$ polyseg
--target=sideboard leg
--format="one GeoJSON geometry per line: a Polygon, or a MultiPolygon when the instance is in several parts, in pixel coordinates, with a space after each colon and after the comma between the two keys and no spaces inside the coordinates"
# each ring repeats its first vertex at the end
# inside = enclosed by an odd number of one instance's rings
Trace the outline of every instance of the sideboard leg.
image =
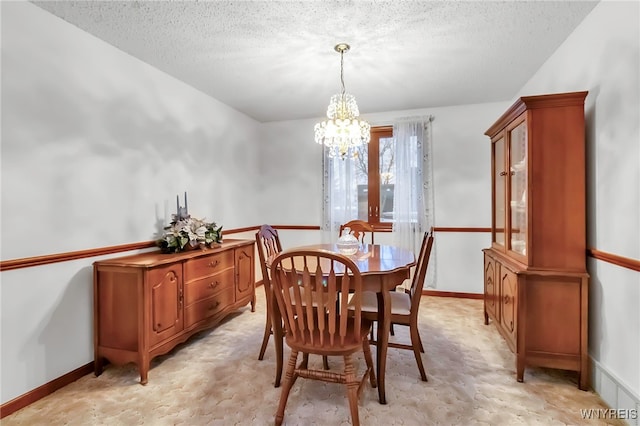
{"type": "Polygon", "coordinates": [[[103,361],[102,357],[98,356],[96,356],[94,362],[94,373],[96,377],[100,376],[102,374],[103,370],[103,361]]]}
{"type": "Polygon", "coordinates": [[[516,364],[517,380],[519,382],[523,382],[524,371],[525,367],[524,357],[522,356],[517,356],[516,364]]]}
{"type": "Polygon", "coordinates": [[[148,365],[146,366],[142,366],[140,369],[140,384],[142,385],[146,385],[148,382],[148,369],[149,369],[148,365]]]}
{"type": "Polygon", "coordinates": [[[579,388],[580,390],[587,391],[588,389],[588,376],[587,371],[583,370],[578,372],[578,376],[579,388]]]}
{"type": "Polygon", "coordinates": [[[150,368],[150,358],[147,353],[142,353],[140,357],[138,362],[140,377],[140,385],[146,385],[148,381],[148,372],[150,368]]]}

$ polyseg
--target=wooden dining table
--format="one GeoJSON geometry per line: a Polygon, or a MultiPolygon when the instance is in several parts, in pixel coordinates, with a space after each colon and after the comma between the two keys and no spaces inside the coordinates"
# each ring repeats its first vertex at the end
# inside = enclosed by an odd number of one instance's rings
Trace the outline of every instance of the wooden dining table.
{"type": "MultiPolygon", "coordinates": [[[[390,291],[394,291],[397,286],[410,277],[410,268],[416,264],[414,252],[390,245],[366,244],[361,246],[356,253],[347,256],[356,263],[361,273],[363,282],[363,290],[376,292],[378,304],[376,359],[376,367],[379,402],[386,405],[385,382],[386,357],[391,323],[391,314],[390,291]]],[[[281,315],[274,299],[272,305],[273,330],[276,353],[276,376],[275,387],[279,387],[282,374],[283,362],[283,340],[284,336],[281,315]]],[[[289,248],[292,250],[324,250],[335,253],[340,253],[336,244],[317,244],[289,248]]],[[[269,267],[272,259],[268,259],[267,263],[269,267]]]]}

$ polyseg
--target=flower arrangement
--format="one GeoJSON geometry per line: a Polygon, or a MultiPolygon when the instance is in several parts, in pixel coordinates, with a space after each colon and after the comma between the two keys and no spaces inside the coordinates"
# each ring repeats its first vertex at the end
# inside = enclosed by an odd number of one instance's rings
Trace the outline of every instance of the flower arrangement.
{"type": "Polygon", "coordinates": [[[186,204],[186,192],[185,194],[185,207],[181,208],[178,203],[177,210],[177,214],[172,214],[172,220],[169,226],[165,227],[163,233],[156,242],[163,252],[168,253],[180,252],[197,248],[203,248],[219,246],[222,240],[222,226],[217,226],[216,222],[208,222],[203,219],[193,218],[188,214],[186,204]]]}

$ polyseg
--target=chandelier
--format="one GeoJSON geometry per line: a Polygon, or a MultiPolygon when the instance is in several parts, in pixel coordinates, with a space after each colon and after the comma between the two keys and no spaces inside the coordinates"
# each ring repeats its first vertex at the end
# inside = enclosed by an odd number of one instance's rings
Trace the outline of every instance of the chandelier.
{"type": "Polygon", "coordinates": [[[354,96],[345,92],[343,69],[343,56],[351,47],[345,43],[340,43],[333,48],[341,55],[340,67],[341,93],[332,96],[327,110],[328,119],[316,124],[314,130],[316,143],[323,144],[328,147],[330,158],[339,156],[344,160],[350,153],[352,157],[358,156],[355,148],[370,141],[370,127],[369,123],[359,118],[359,110],[354,96]]]}

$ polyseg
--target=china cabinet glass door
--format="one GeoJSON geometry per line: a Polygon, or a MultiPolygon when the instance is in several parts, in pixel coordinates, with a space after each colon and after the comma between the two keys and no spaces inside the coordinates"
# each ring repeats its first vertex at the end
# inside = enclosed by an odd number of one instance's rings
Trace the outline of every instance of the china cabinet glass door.
{"type": "Polygon", "coordinates": [[[526,121],[522,121],[508,132],[509,148],[509,166],[510,174],[509,179],[510,201],[509,205],[510,211],[510,224],[508,240],[510,244],[510,249],[514,252],[521,255],[526,256],[527,244],[527,163],[526,159],[527,149],[527,132],[526,121]]]}
{"type": "Polygon", "coordinates": [[[495,230],[493,242],[505,248],[505,227],[506,223],[505,206],[506,191],[505,152],[505,141],[503,136],[493,143],[494,173],[494,205],[493,209],[494,215],[494,228],[495,230]]]}

